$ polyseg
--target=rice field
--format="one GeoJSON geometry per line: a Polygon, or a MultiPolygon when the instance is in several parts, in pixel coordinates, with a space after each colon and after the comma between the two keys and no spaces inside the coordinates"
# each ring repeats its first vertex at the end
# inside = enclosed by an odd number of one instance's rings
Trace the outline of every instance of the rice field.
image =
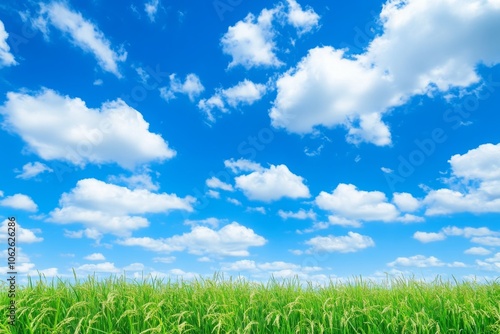
{"type": "Polygon", "coordinates": [[[319,287],[295,279],[281,280],[273,279],[266,283],[255,283],[242,279],[226,279],[215,274],[211,279],[198,279],[190,281],[152,279],[130,280],[122,276],[99,280],[93,276],[71,283],[57,279],[49,281],[43,278],[35,280],[30,279],[26,286],[18,287],[16,299],[16,326],[7,324],[7,316],[9,300],[4,286],[0,298],[1,315],[0,333],[20,333],[24,334],[47,333],[214,333],[378,333],[453,333],[476,334],[500,333],[500,285],[497,281],[484,283],[447,281],[438,280],[428,283],[411,279],[391,279],[384,283],[374,283],[357,278],[345,283],[333,282],[329,286],[319,287]]]}

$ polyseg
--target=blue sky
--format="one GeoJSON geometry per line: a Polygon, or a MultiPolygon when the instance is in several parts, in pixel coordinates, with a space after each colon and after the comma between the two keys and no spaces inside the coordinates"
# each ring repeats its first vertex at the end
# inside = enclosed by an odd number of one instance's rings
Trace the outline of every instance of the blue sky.
{"type": "Polygon", "coordinates": [[[360,275],[377,280],[388,274],[423,277],[494,278],[500,270],[500,140],[498,107],[500,103],[500,3],[495,0],[417,0],[358,3],[284,0],[265,4],[243,0],[204,1],[194,5],[179,1],[130,1],[15,2],[0,5],[0,109],[2,160],[0,167],[0,214],[2,239],[7,240],[7,217],[17,217],[17,269],[20,275],[71,277],[73,268],[80,276],[118,274],[192,278],[217,272],[259,280],[294,276],[318,283],[360,275]]]}

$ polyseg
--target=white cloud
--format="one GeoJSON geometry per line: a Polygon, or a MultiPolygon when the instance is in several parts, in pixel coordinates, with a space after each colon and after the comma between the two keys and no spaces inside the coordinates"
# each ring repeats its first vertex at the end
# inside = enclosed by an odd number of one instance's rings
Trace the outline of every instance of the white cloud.
{"type": "MultiPolygon", "coordinates": [[[[424,243],[429,242],[444,240],[449,236],[461,236],[468,239],[472,242],[486,246],[491,246],[495,247],[500,246],[500,232],[493,231],[486,227],[475,228],[469,227],[460,228],[455,226],[449,226],[442,228],[438,233],[430,232],[421,232],[419,231],[414,234],[414,238],[424,243]]],[[[479,247],[475,247],[476,250],[479,247]]]]}
{"type": "Polygon", "coordinates": [[[212,190],[213,189],[209,189],[206,194],[208,196],[212,198],[219,199],[220,197],[220,192],[212,190]]]}
{"type": "Polygon", "coordinates": [[[188,96],[192,103],[205,89],[197,75],[192,73],[187,75],[183,83],[177,78],[175,73],[169,76],[170,82],[169,87],[160,87],[160,96],[167,101],[171,100],[176,98],[176,94],[180,93],[188,96]]]}
{"type": "Polygon", "coordinates": [[[439,267],[447,265],[437,258],[433,256],[427,257],[423,255],[417,255],[410,257],[398,257],[395,261],[388,263],[388,266],[393,267],[397,266],[425,268],[426,267],[439,267]]]}
{"type": "Polygon", "coordinates": [[[101,253],[93,253],[89,255],[84,257],[84,259],[92,261],[104,261],[105,259],[104,255],[101,253]]]}
{"type": "Polygon", "coordinates": [[[308,245],[312,247],[307,251],[308,253],[321,252],[336,252],[345,253],[356,252],[366,248],[376,246],[372,238],[368,236],[363,235],[353,232],[348,232],[347,236],[338,236],[338,237],[331,235],[324,237],[318,236],[306,241],[307,246],[308,245]]]}
{"type": "Polygon", "coordinates": [[[262,214],[266,214],[266,210],[265,208],[261,206],[262,207],[247,207],[246,211],[249,212],[258,212],[262,214]]]}
{"type": "Polygon", "coordinates": [[[257,101],[261,99],[266,92],[266,86],[262,84],[257,84],[246,79],[240,82],[236,85],[227,89],[222,90],[220,94],[229,105],[234,108],[241,104],[250,105],[257,101]]]}
{"type": "Polygon", "coordinates": [[[166,213],[173,210],[193,211],[192,205],[196,199],[189,196],[181,198],[174,194],[163,193],[159,194],[153,193],[145,189],[139,189],[131,190],[127,188],[107,183],[92,178],[78,181],[77,185],[68,193],[64,193],[59,200],[60,207],[51,212],[48,221],[64,224],[80,223],[100,233],[110,233],[120,236],[127,236],[134,230],[146,227],[150,224],[147,219],[137,215],[151,213],[166,213]]]}
{"type": "Polygon", "coordinates": [[[475,237],[471,238],[471,242],[486,246],[496,247],[500,247],[500,237],[486,236],[482,237],[475,237]]]}
{"type": "Polygon", "coordinates": [[[292,173],[286,165],[271,165],[268,169],[257,166],[253,166],[253,164],[247,164],[247,161],[239,160],[239,167],[232,166],[236,168],[242,167],[255,168],[260,168],[247,175],[242,175],[235,177],[236,188],[242,190],[246,197],[252,200],[258,200],[268,202],[274,201],[286,197],[294,199],[301,198],[306,198],[310,197],[309,189],[304,183],[304,179],[292,173]]]}
{"type": "Polygon", "coordinates": [[[229,111],[226,106],[227,105],[233,108],[236,108],[241,105],[251,105],[262,98],[265,94],[267,90],[266,86],[262,84],[257,84],[249,80],[245,79],[234,86],[226,89],[219,90],[218,89],[214,95],[207,99],[203,99],[198,102],[198,108],[205,112],[209,121],[212,122],[216,122],[212,112],[216,108],[225,114],[229,111]]]}
{"type": "Polygon", "coordinates": [[[464,251],[464,254],[473,255],[487,255],[491,253],[491,251],[483,247],[471,247],[464,251]]]}
{"type": "Polygon", "coordinates": [[[381,171],[387,174],[390,174],[394,172],[395,171],[391,169],[386,167],[381,167],[381,171]]]}
{"type": "Polygon", "coordinates": [[[227,191],[234,191],[234,190],[233,186],[229,184],[222,181],[216,177],[215,176],[211,178],[206,180],[206,185],[211,188],[220,189],[227,191]]]}
{"type": "Polygon", "coordinates": [[[228,168],[234,173],[246,172],[263,171],[264,169],[261,165],[252,161],[241,158],[237,160],[232,159],[224,161],[224,164],[226,168],[228,168]]]}
{"type": "Polygon", "coordinates": [[[304,209],[300,209],[300,210],[296,212],[279,210],[278,214],[281,218],[286,219],[290,218],[299,219],[303,220],[306,219],[316,220],[316,214],[313,210],[305,211],[304,209]]]}
{"type": "Polygon", "coordinates": [[[393,196],[393,202],[399,209],[400,210],[404,212],[413,212],[417,210],[420,206],[420,202],[410,194],[408,193],[394,193],[393,196]]]}
{"type": "Polygon", "coordinates": [[[460,182],[465,185],[465,190],[460,191],[444,188],[430,191],[425,198],[424,202],[427,206],[426,215],[438,215],[462,212],[484,213],[491,212],[500,213],[500,144],[484,144],[461,155],[458,154],[451,157],[450,162],[453,177],[449,180],[460,182]]]}
{"type": "Polygon", "coordinates": [[[161,161],[172,158],[177,153],[168,147],[168,143],[159,135],[149,132],[149,125],[138,111],[130,107],[120,99],[104,103],[100,109],[89,109],[81,99],[62,96],[52,90],[46,89],[36,95],[32,95],[11,92],[7,93],[7,100],[4,105],[0,107],[0,113],[4,115],[5,120],[3,124],[11,130],[21,136],[31,150],[45,160],[64,160],[83,167],[87,163],[101,164],[106,163],[116,163],[125,168],[133,169],[136,165],[154,161],[161,161]]]}
{"type": "Polygon", "coordinates": [[[446,239],[446,235],[445,234],[441,232],[437,233],[431,232],[422,232],[418,231],[414,233],[413,238],[423,243],[435,242],[436,241],[441,241],[446,239]]]}
{"type": "Polygon", "coordinates": [[[315,202],[321,209],[328,210],[341,217],[351,220],[378,221],[383,221],[388,222],[397,220],[399,213],[396,207],[392,204],[387,202],[387,199],[384,193],[377,191],[371,191],[371,192],[359,190],[352,184],[339,184],[335,190],[331,193],[327,193],[323,191],[316,197],[315,202]]]}
{"type": "Polygon", "coordinates": [[[153,261],[156,262],[167,264],[174,262],[176,259],[176,257],[172,256],[168,257],[155,257],[154,256],[153,261]]]}
{"type": "MultiPolygon", "coordinates": [[[[44,241],[42,237],[37,237],[35,233],[39,233],[42,232],[38,229],[31,229],[23,228],[17,221],[15,228],[17,242],[24,244],[44,241]]],[[[9,229],[8,231],[9,225],[8,227],[9,220],[7,219],[2,222],[0,229],[0,239],[6,241],[10,235],[8,235],[9,229]]]]}
{"type": "Polygon", "coordinates": [[[145,11],[149,18],[151,22],[154,22],[155,21],[155,17],[158,10],[159,2],[159,0],[152,0],[150,1],[145,3],[144,8],[145,11]]]}
{"type": "Polygon", "coordinates": [[[480,260],[476,260],[476,264],[478,265],[479,269],[491,271],[499,271],[500,273],[500,253],[496,253],[493,257],[485,259],[484,261],[480,260]]]}
{"type": "Polygon", "coordinates": [[[55,1],[47,5],[42,4],[40,13],[41,17],[37,19],[44,21],[44,25],[50,22],[50,24],[62,32],[68,35],[72,43],[87,52],[92,53],[97,60],[99,64],[104,70],[112,73],[121,78],[117,63],[122,62],[126,60],[127,54],[124,50],[115,51],[111,49],[111,43],[98,28],[93,23],[85,19],[79,12],[71,11],[64,2],[57,2],[55,1]]]}
{"type": "Polygon", "coordinates": [[[257,269],[257,267],[255,261],[251,260],[240,260],[232,263],[228,263],[224,264],[221,268],[221,270],[226,271],[240,272],[241,271],[249,271],[257,269]]]}
{"type": "Polygon", "coordinates": [[[500,32],[500,8],[494,1],[464,0],[435,1],[431,0],[394,0],[386,2],[380,14],[381,33],[372,40],[363,53],[357,55],[347,54],[348,50],[341,50],[328,46],[314,48],[293,68],[282,75],[277,81],[277,95],[270,113],[273,126],[299,134],[312,133],[317,125],[329,128],[340,126],[347,127],[347,140],[354,143],[365,141],[381,146],[391,144],[391,133],[382,118],[389,111],[408,102],[413,96],[430,94],[435,92],[446,93],[452,89],[468,87],[481,81],[476,71],[478,64],[492,66],[500,62],[500,47],[496,41],[496,32],[500,32]],[[415,27],[419,27],[419,33],[415,35],[415,27]]]}
{"type": "Polygon", "coordinates": [[[232,60],[229,65],[230,68],[241,65],[248,69],[255,67],[262,66],[273,67],[283,65],[278,59],[274,52],[276,48],[274,41],[274,33],[272,25],[273,17],[277,13],[277,9],[268,10],[264,8],[257,19],[252,13],[248,14],[244,20],[237,22],[234,26],[230,26],[227,31],[221,39],[222,50],[226,54],[231,56],[232,60]]]}
{"type": "Polygon", "coordinates": [[[36,162],[32,163],[28,163],[23,166],[22,171],[19,175],[16,176],[16,178],[27,179],[31,179],[44,172],[53,172],[53,170],[44,164],[39,162],[36,162]]]}
{"type": "MultiPolygon", "coordinates": [[[[37,268],[35,264],[31,262],[29,257],[25,254],[22,247],[19,247],[19,243],[16,247],[16,262],[15,271],[20,275],[29,275],[32,277],[36,277],[40,274],[44,274],[48,277],[57,275],[57,268],[48,268],[44,269],[40,268],[37,268]]],[[[7,258],[9,257],[7,248],[6,248],[0,252],[0,258],[5,265],[0,267],[0,274],[5,275],[12,270],[8,268],[7,263],[7,258]],[[2,260],[5,259],[5,261],[2,260]]]]}
{"type": "Polygon", "coordinates": [[[227,198],[227,201],[232,204],[237,206],[241,206],[242,205],[241,201],[238,200],[233,198],[227,198]]]}
{"type": "Polygon", "coordinates": [[[22,210],[27,211],[34,212],[38,210],[38,206],[36,204],[29,196],[22,194],[16,194],[14,195],[5,197],[4,199],[0,200],[0,206],[8,207],[14,209],[22,210]]]}
{"type": "Polygon", "coordinates": [[[120,273],[121,271],[119,268],[115,267],[114,263],[108,262],[102,262],[104,263],[92,264],[85,264],[75,268],[75,271],[79,272],[77,271],[92,273],[120,273]]]}
{"type": "Polygon", "coordinates": [[[127,246],[139,246],[155,252],[163,252],[168,253],[187,250],[191,254],[200,255],[223,256],[249,256],[248,248],[262,246],[268,241],[262,237],[258,235],[251,229],[234,222],[225,226],[218,230],[214,230],[204,226],[193,226],[191,232],[173,236],[169,238],[155,239],[147,237],[137,238],[127,238],[118,242],[119,244],[127,246]]]}
{"type": "Polygon", "coordinates": [[[299,36],[305,33],[310,32],[313,28],[317,27],[320,17],[312,8],[308,8],[304,11],[300,5],[294,0],[287,0],[288,4],[288,8],[287,19],[288,23],[296,28],[299,36]]]}
{"type": "Polygon", "coordinates": [[[14,57],[10,52],[10,48],[8,44],[7,45],[7,40],[9,35],[6,31],[3,23],[0,19],[0,67],[5,66],[9,66],[16,65],[17,63],[14,57]]]}
{"type": "Polygon", "coordinates": [[[223,112],[228,112],[228,111],[225,107],[225,103],[220,95],[216,94],[217,95],[214,95],[208,99],[201,99],[198,103],[198,108],[206,113],[206,114],[208,121],[212,123],[216,121],[214,114],[213,116],[212,110],[216,108],[223,112]]]}

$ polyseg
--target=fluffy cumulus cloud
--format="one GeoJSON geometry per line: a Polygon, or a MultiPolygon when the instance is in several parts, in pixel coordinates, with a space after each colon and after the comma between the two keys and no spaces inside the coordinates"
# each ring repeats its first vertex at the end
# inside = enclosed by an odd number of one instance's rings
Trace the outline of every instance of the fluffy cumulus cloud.
{"type": "MultiPolygon", "coordinates": [[[[127,54],[123,49],[116,51],[111,48],[111,42],[107,39],[102,31],[90,21],[84,18],[81,13],[74,11],[68,7],[66,3],[54,1],[48,4],[41,4],[40,17],[35,20],[42,24],[37,26],[45,27],[49,24],[63,33],[69,38],[72,43],[87,52],[92,53],[97,60],[99,64],[104,70],[112,73],[121,78],[118,68],[118,63],[126,60],[127,54]]],[[[47,30],[42,29],[42,32],[47,33],[47,30]]]]}
{"type": "Polygon", "coordinates": [[[192,103],[205,89],[201,82],[200,78],[196,74],[192,73],[188,74],[185,78],[183,82],[177,78],[175,73],[169,76],[170,81],[169,86],[160,88],[160,96],[167,101],[177,98],[176,94],[183,94],[188,96],[192,103]]]}
{"type": "Polygon", "coordinates": [[[26,179],[30,179],[35,177],[40,174],[46,172],[53,172],[53,170],[44,164],[40,162],[33,162],[25,164],[22,168],[22,171],[15,177],[17,178],[26,179]]]}
{"type": "Polygon", "coordinates": [[[275,201],[285,197],[294,199],[311,197],[308,187],[304,183],[304,179],[300,176],[293,174],[286,165],[271,165],[267,169],[254,162],[242,159],[236,161],[232,160],[225,161],[226,167],[231,168],[233,172],[252,171],[250,174],[240,175],[235,177],[235,182],[236,188],[241,190],[248,199],[269,202],[275,201]]]}
{"type": "MultiPolygon", "coordinates": [[[[339,184],[335,190],[331,193],[323,191],[316,197],[315,202],[321,209],[330,211],[336,215],[332,219],[331,225],[345,225],[358,226],[357,221],[377,221],[392,222],[396,221],[405,222],[416,222],[421,221],[420,217],[407,214],[402,216],[401,213],[395,205],[389,202],[385,194],[378,191],[370,191],[358,190],[357,187],[351,184],[339,184]]],[[[415,203],[411,195],[396,194],[395,199],[404,210],[415,209],[415,203]]]]}
{"type": "Polygon", "coordinates": [[[254,67],[262,66],[273,67],[282,65],[275,53],[276,46],[273,40],[274,36],[274,30],[272,24],[275,14],[278,13],[278,9],[264,9],[257,18],[252,13],[248,14],[244,20],[237,22],[234,26],[230,26],[227,31],[221,39],[222,48],[224,53],[231,56],[232,60],[229,65],[229,68],[241,65],[248,69],[254,67]]]}
{"type": "Polygon", "coordinates": [[[98,109],[88,108],[81,99],[62,96],[52,90],[46,89],[34,95],[23,93],[8,92],[5,104],[0,107],[0,112],[4,117],[4,126],[21,137],[27,145],[30,150],[45,160],[61,160],[82,166],[88,163],[100,164],[109,163],[116,163],[122,167],[131,169],[140,164],[172,158],[176,153],[160,135],[149,132],[149,125],[138,111],[130,107],[120,99],[105,103],[98,109]]]}
{"type": "Polygon", "coordinates": [[[110,233],[120,236],[129,236],[132,231],[149,226],[149,220],[139,215],[151,213],[167,213],[173,210],[192,211],[192,205],[196,200],[189,196],[181,198],[174,194],[159,193],[153,193],[145,189],[137,189],[133,190],[94,179],[83,179],[68,193],[64,193],[59,200],[59,207],[51,212],[48,221],[61,224],[69,224],[78,223],[82,224],[92,231],[96,232],[94,236],[99,237],[101,233],[110,233]]]}
{"type": "MultiPolygon", "coordinates": [[[[37,236],[36,233],[40,233],[42,231],[39,229],[30,229],[24,228],[16,221],[16,239],[18,242],[23,244],[39,242],[43,241],[43,238],[37,236]]],[[[8,231],[9,225],[8,227],[9,220],[5,219],[2,223],[0,227],[0,238],[7,241],[9,229],[8,231]]]]}
{"type": "Polygon", "coordinates": [[[10,48],[8,44],[7,43],[8,36],[9,36],[5,29],[5,27],[2,21],[0,19],[0,67],[5,66],[10,66],[18,64],[15,60],[14,56],[10,53],[10,48]]]}
{"type": "Polygon", "coordinates": [[[204,226],[194,225],[190,232],[179,235],[175,235],[169,238],[155,239],[149,237],[135,238],[127,238],[120,241],[118,243],[125,246],[139,246],[152,251],[168,253],[187,250],[190,254],[201,255],[205,255],[217,257],[230,256],[249,256],[248,248],[262,246],[268,241],[262,236],[258,235],[251,229],[241,225],[236,222],[233,222],[217,230],[204,226]]]}
{"type": "Polygon", "coordinates": [[[310,31],[318,26],[319,21],[320,17],[312,8],[308,8],[305,10],[294,0],[287,0],[288,5],[287,22],[296,28],[299,36],[310,31]]]}
{"type": "Polygon", "coordinates": [[[476,148],[469,151],[462,155],[458,154],[451,157],[450,161],[452,177],[450,179],[451,182],[460,184],[465,189],[460,191],[447,188],[442,188],[437,190],[433,190],[428,193],[423,202],[427,206],[426,215],[438,215],[462,212],[485,213],[492,212],[496,213],[500,212],[500,144],[483,144],[476,148]]]}
{"type": "Polygon", "coordinates": [[[374,247],[375,243],[371,237],[363,235],[353,232],[348,232],[348,234],[344,236],[335,236],[331,235],[327,236],[321,236],[315,237],[305,242],[307,245],[311,246],[306,252],[308,253],[325,252],[331,253],[332,252],[348,253],[355,252],[362,250],[369,247],[374,247]]]}
{"type": "Polygon", "coordinates": [[[213,110],[216,109],[224,113],[230,112],[227,105],[233,108],[236,108],[241,105],[251,105],[262,98],[265,94],[267,90],[266,84],[257,84],[247,79],[245,79],[234,86],[226,89],[217,90],[214,95],[207,99],[201,99],[198,103],[198,108],[202,110],[207,115],[207,119],[211,122],[215,122],[215,118],[213,114],[213,110]]]}
{"type": "Polygon", "coordinates": [[[329,127],[342,126],[347,129],[347,140],[354,143],[368,142],[381,146],[391,144],[391,132],[382,119],[386,112],[405,103],[414,96],[440,92],[444,93],[454,88],[462,88],[479,83],[481,79],[476,72],[476,65],[481,64],[491,66],[500,62],[500,47],[494,38],[500,31],[500,8],[495,1],[470,0],[449,0],[445,1],[421,0],[391,0],[384,5],[380,17],[382,33],[372,40],[362,54],[347,54],[348,50],[327,46],[314,48],[293,68],[282,75],[277,81],[277,96],[269,113],[273,126],[301,134],[313,132],[317,126],[329,127]],[[415,33],[414,26],[419,26],[419,34],[415,33]],[[485,34],[486,29],[491,33],[485,34]]]}
{"type": "Polygon", "coordinates": [[[0,206],[8,207],[12,209],[22,210],[25,211],[34,212],[38,210],[38,206],[29,196],[22,194],[16,194],[0,199],[0,206]]]}

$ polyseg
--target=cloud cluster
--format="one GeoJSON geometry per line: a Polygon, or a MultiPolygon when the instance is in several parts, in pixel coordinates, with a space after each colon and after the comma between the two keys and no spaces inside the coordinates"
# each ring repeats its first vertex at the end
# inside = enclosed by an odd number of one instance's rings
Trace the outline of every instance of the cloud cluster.
{"type": "MultiPolygon", "coordinates": [[[[500,232],[496,231],[493,231],[486,227],[477,228],[473,227],[467,227],[461,228],[454,226],[443,227],[439,232],[424,232],[418,231],[414,233],[413,237],[420,242],[425,243],[440,241],[447,239],[450,236],[460,236],[470,240],[472,243],[476,243],[485,246],[500,247],[500,232]]],[[[470,254],[485,251],[481,249],[476,248],[468,250],[470,254]]]]}
{"type": "Polygon", "coordinates": [[[418,200],[408,193],[395,193],[393,200],[395,204],[389,202],[385,194],[379,191],[370,191],[358,190],[357,187],[351,184],[341,184],[331,193],[323,191],[315,198],[315,202],[318,207],[324,210],[330,211],[334,216],[329,218],[331,225],[358,226],[360,221],[406,222],[406,223],[423,221],[421,217],[415,216],[407,213],[403,215],[401,213],[415,211],[420,205],[418,200]]]}
{"type": "Polygon", "coordinates": [[[492,66],[500,62],[500,46],[495,41],[496,32],[500,32],[500,8],[492,1],[472,0],[453,0],[436,2],[432,0],[392,0],[385,4],[379,17],[382,33],[374,38],[363,53],[355,55],[349,54],[349,50],[325,46],[313,48],[296,66],[285,73],[277,81],[277,96],[269,113],[273,126],[295,133],[303,134],[313,132],[317,126],[330,127],[343,126],[348,130],[347,139],[351,143],[367,142],[382,146],[391,144],[391,132],[382,119],[387,112],[406,103],[414,96],[438,92],[445,93],[454,88],[463,88],[481,82],[476,70],[476,65],[481,64],[492,66]],[[417,34],[414,27],[419,27],[417,34]]]}
{"type": "Polygon", "coordinates": [[[439,215],[463,212],[484,213],[491,212],[500,213],[500,144],[495,144],[488,143],[471,150],[462,155],[453,155],[449,161],[451,166],[452,178],[448,181],[460,183],[465,189],[461,191],[444,188],[430,191],[425,198],[423,202],[427,206],[426,215],[439,215]]]}
{"type": "Polygon", "coordinates": [[[233,256],[240,257],[249,255],[248,248],[262,246],[268,241],[261,236],[257,234],[251,229],[241,225],[236,222],[233,222],[217,230],[204,226],[194,225],[190,232],[179,235],[175,235],[169,238],[155,239],[149,237],[135,238],[128,238],[118,241],[119,244],[126,246],[139,246],[151,251],[167,253],[176,252],[187,250],[189,254],[202,255],[207,255],[213,257],[233,256]]]}

